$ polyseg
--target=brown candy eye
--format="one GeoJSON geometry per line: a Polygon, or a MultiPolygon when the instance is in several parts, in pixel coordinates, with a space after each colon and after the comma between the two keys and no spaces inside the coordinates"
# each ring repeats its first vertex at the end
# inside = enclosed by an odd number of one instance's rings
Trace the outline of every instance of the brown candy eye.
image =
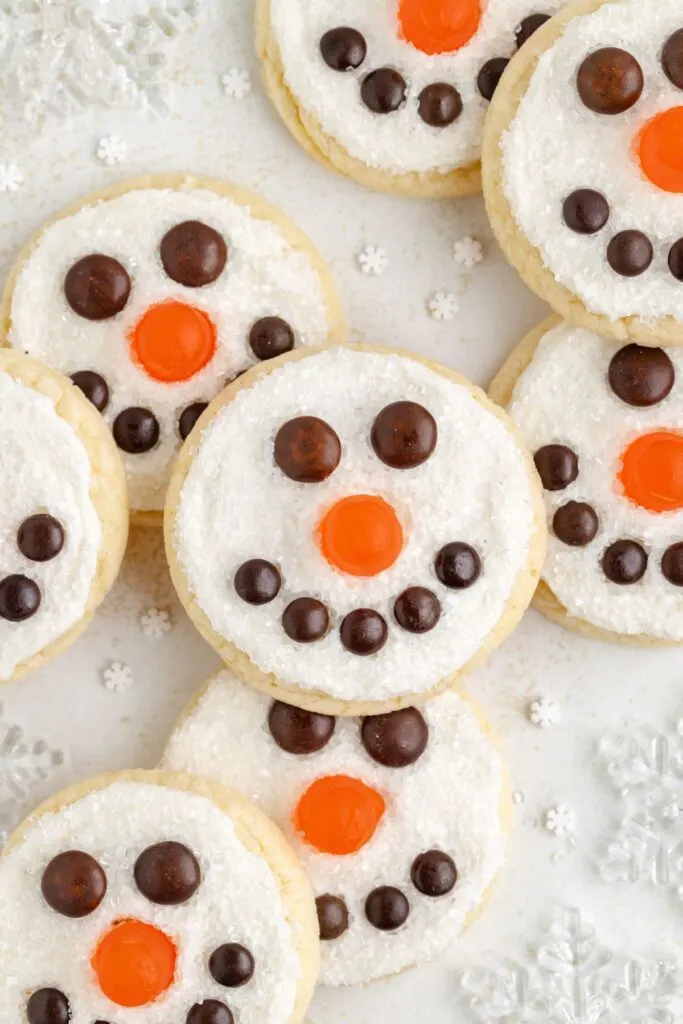
{"type": "Polygon", "coordinates": [[[56,856],[47,866],[42,876],[41,889],[46,903],[57,913],[68,918],[79,919],[90,915],[100,906],[107,892],[107,881],[105,873],[100,864],[91,856],[81,851],[67,851],[56,856]]]}
{"type": "Polygon", "coordinates": [[[553,492],[563,490],[577,479],[579,470],[577,455],[565,445],[553,444],[540,448],[534,455],[535,464],[545,490],[553,492]]]}
{"type": "Polygon", "coordinates": [[[64,293],[67,301],[74,312],[83,318],[93,321],[98,321],[115,317],[126,305],[131,291],[131,280],[126,270],[117,260],[102,254],[91,254],[81,259],[71,267],[66,276],[64,284],[64,293]]]}
{"type": "Polygon", "coordinates": [[[598,531],[599,523],[598,517],[593,507],[586,503],[571,501],[560,507],[555,513],[553,519],[553,530],[558,539],[563,543],[569,546],[579,547],[588,545],[595,537],[598,531]]]}
{"type": "Polygon", "coordinates": [[[337,939],[349,929],[349,914],[345,901],[341,898],[327,894],[316,898],[316,906],[318,917],[321,941],[331,941],[337,939]]]}
{"type": "Polygon", "coordinates": [[[550,20],[550,15],[542,13],[535,13],[523,19],[515,33],[516,44],[518,49],[522,47],[546,22],[550,20]]]}
{"type": "Polygon", "coordinates": [[[186,1024],[234,1024],[234,1018],[232,1013],[228,1007],[223,1003],[209,998],[200,1004],[195,1004],[188,1013],[186,1020],[186,1024]]]}
{"type": "Polygon", "coordinates": [[[577,88],[581,99],[586,107],[596,113],[611,116],[621,114],[632,108],[641,96],[644,86],[644,77],[642,69],[636,58],[623,49],[608,47],[596,51],[588,56],[580,66],[577,76],[577,88]]]}
{"type": "Polygon", "coordinates": [[[387,406],[379,413],[374,422],[371,433],[372,446],[379,459],[390,467],[398,469],[410,469],[423,464],[435,450],[438,433],[436,421],[429,411],[417,403],[408,401],[400,401],[387,406]]]}
{"type": "Polygon", "coordinates": [[[481,574],[482,568],[481,558],[471,546],[462,542],[452,542],[442,547],[435,560],[435,572],[440,581],[447,587],[451,589],[467,589],[475,583],[481,574]]]}
{"type": "Polygon", "coordinates": [[[675,371],[672,361],[666,352],[661,349],[630,344],[619,350],[611,359],[608,371],[608,381],[611,389],[619,399],[630,406],[644,408],[654,406],[662,401],[670,394],[675,382],[675,371]]]}
{"type": "Polygon", "coordinates": [[[433,898],[441,897],[451,892],[457,883],[458,873],[454,862],[450,856],[435,849],[419,855],[413,863],[411,871],[411,877],[416,889],[424,895],[433,898]]]}
{"type": "Polygon", "coordinates": [[[30,1024],[69,1024],[72,1018],[68,998],[60,991],[53,988],[45,988],[34,992],[29,999],[26,1008],[27,1019],[30,1024]]]}
{"type": "Polygon", "coordinates": [[[235,574],[234,584],[236,592],[242,600],[249,604],[257,606],[266,604],[274,600],[281,588],[282,581],[280,572],[273,564],[263,559],[252,559],[242,564],[235,574]]]}
{"type": "Polygon", "coordinates": [[[399,109],[405,101],[407,93],[407,85],[402,76],[392,68],[380,68],[367,75],[361,84],[361,98],[366,107],[376,114],[389,114],[399,109]]]}
{"type": "Polygon", "coordinates": [[[670,251],[668,259],[669,268],[672,275],[678,281],[683,282],[683,239],[680,239],[675,242],[670,251]]]}
{"type": "Polygon", "coordinates": [[[662,55],[662,65],[665,73],[674,86],[683,90],[683,29],[680,29],[671,36],[667,41],[664,47],[662,55]]]}
{"type": "Polygon", "coordinates": [[[643,233],[637,230],[626,230],[615,235],[610,242],[607,249],[607,260],[612,269],[620,276],[629,278],[639,276],[648,270],[654,260],[654,248],[649,238],[643,233]]]}
{"type": "Polygon", "coordinates": [[[604,553],[602,560],[602,566],[605,576],[611,581],[620,585],[630,585],[639,581],[645,574],[648,562],[648,557],[642,546],[636,542],[629,540],[618,540],[609,546],[604,553]]]}
{"type": "Polygon", "coordinates": [[[295,337],[294,332],[289,324],[281,318],[276,316],[270,316],[258,320],[251,328],[249,336],[249,344],[256,358],[263,361],[282,355],[292,350],[295,344],[295,337]]]}
{"type": "Polygon", "coordinates": [[[367,54],[367,45],[362,33],[350,27],[339,27],[327,31],[320,40],[320,52],[327,65],[333,70],[341,72],[357,69],[363,62],[367,54]]]}
{"type": "Polygon", "coordinates": [[[314,642],[322,638],[327,633],[329,626],[329,614],[324,604],[315,598],[302,597],[291,602],[284,611],[282,618],[282,623],[286,634],[294,641],[300,643],[307,643],[314,642]]]}
{"type": "Polygon", "coordinates": [[[0,581],[0,618],[16,623],[22,622],[27,620],[37,613],[41,603],[42,597],[39,587],[35,582],[23,575],[18,574],[8,576],[0,581]]]}
{"type": "Polygon", "coordinates": [[[324,421],[312,416],[303,416],[288,421],[278,430],[274,444],[274,456],[276,464],[288,478],[300,483],[318,483],[324,481],[335,471],[341,459],[341,443],[335,431],[324,421]]]}
{"type": "Polygon", "coordinates": [[[598,233],[608,222],[610,215],[610,205],[603,195],[595,190],[586,188],[577,190],[568,196],[563,205],[563,217],[566,224],[575,233],[583,235],[590,235],[598,233]]]}
{"type": "Polygon", "coordinates": [[[424,122],[430,126],[440,128],[449,126],[457,120],[462,113],[463,105],[459,92],[452,86],[446,83],[434,83],[424,88],[420,94],[418,104],[419,115],[424,122]]]}
{"type": "Polygon", "coordinates": [[[509,63],[509,59],[500,57],[491,59],[484,64],[478,74],[477,83],[480,94],[488,101],[492,100],[501,79],[509,63]]]}
{"type": "Polygon", "coordinates": [[[103,412],[109,403],[110,393],[108,385],[105,379],[100,375],[93,371],[78,371],[71,376],[71,380],[81,391],[84,395],[95,407],[99,412],[103,412]]]}
{"type": "Polygon", "coordinates": [[[139,407],[132,407],[124,410],[116,417],[113,426],[113,435],[117,445],[121,450],[129,454],[143,454],[154,448],[158,442],[160,434],[160,428],[158,420],[150,410],[139,407]]]}
{"type": "Polygon", "coordinates": [[[394,931],[405,923],[410,913],[410,906],[406,897],[400,890],[387,886],[376,888],[368,897],[365,906],[366,916],[370,924],[377,929],[383,931],[394,931]]]}
{"type": "Polygon", "coordinates": [[[335,733],[336,719],[332,716],[306,711],[276,700],[270,708],[268,720],[269,730],[277,745],[285,752],[300,756],[308,755],[319,752],[329,743],[335,733]]]}
{"type": "Polygon", "coordinates": [[[177,224],[165,234],[160,246],[160,255],[165,272],[171,279],[184,286],[192,288],[198,288],[214,282],[224,270],[227,259],[227,248],[224,238],[214,229],[200,221],[192,220],[177,224]]]}
{"type": "Polygon", "coordinates": [[[152,903],[164,906],[177,906],[187,903],[198,889],[202,879],[200,866],[194,854],[185,846],[177,842],[167,841],[147,848],[137,859],[134,870],[135,881],[140,892],[152,903]]]}
{"type": "Polygon", "coordinates": [[[47,514],[37,514],[26,519],[19,528],[17,542],[20,551],[29,560],[37,562],[46,562],[52,560],[62,551],[65,540],[64,529],[57,519],[47,514]]]}
{"type": "Polygon", "coordinates": [[[242,987],[252,979],[255,971],[255,962],[251,953],[242,945],[235,943],[230,943],[222,946],[215,950],[209,961],[209,969],[212,976],[217,983],[225,987],[233,988],[242,987]]]}
{"type": "Polygon", "coordinates": [[[429,739],[429,728],[422,714],[416,708],[406,708],[390,713],[366,717],[363,721],[361,729],[361,740],[366,751],[373,760],[387,768],[404,768],[416,763],[426,750],[429,739]]]}
{"type": "Polygon", "coordinates": [[[423,634],[433,629],[438,624],[441,614],[441,606],[439,600],[433,592],[423,587],[411,587],[404,591],[396,600],[394,604],[394,614],[397,622],[406,631],[417,634],[423,634]]]}
{"type": "Polygon", "coordinates": [[[192,404],[185,408],[179,417],[178,426],[179,435],[183,441],[189,436],[201,416],[208,407],[208,403],[199,401],[192,404]]]}
{"type": "Polygon", "coordinates": [[[340,636],[343,646],[351,653],[361,656],[368,656],[378,653],[385,645],[388,635],[388,628],[385,620],[380,613],[372,609],[363,608],[354,610],[345,616],[340,627],[340,636]]]}
{"type": "Polygon", "coordinates": [[[683,586],[683,543],[679,542],[670,546],[665,552],[662,558],[661,565],[661,570],[663,575],[668,582],[675,586],[679,587],[683,586]]]}

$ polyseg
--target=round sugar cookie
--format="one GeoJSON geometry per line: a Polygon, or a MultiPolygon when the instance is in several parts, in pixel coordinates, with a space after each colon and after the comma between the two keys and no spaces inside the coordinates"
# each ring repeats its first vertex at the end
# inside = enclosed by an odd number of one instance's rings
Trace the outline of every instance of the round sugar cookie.
{"type": "Polygon", "coordinates": [[[332,0],[256,0],[257,44],[266,91],[291,132],[308,153],[330,168],[371,188],[407,196],[452,197],[479,192],[481,185],[481,141],[485,112],[508,60],[566,0],[347,0],[342,9],[332,0]]]}
{"type": "Polygon", "coordinates": [[[321,983],[335,986],[364,983],[435,958],[451,945],[481,907],[502,863],[511,810],[507,777],[498,752],[476,709],[454,690],[429,701],[422,709],[408,708],[380,716],[338,719],[324,714],[307,712],[268,698],[224,671],[210,682],[180,720],[163,757],[166,768],[195,772],[239,788],[281,826],[308,872],[316,897],[322,948],[321,983]]]}
{"type": "Polygon", "coordinates": [[[543,483],[549,529],[548,551],[534,604],[552,620],[594,638],[645,645],[683,642],[683,355],[678,347],[665,349],[631,343],[624,346],[553,318],[531,333],[520,345],[491,385],[491,395],[507,409],[534,456],[543,483]]]}
{"type": "Polygon", "coordinates": [[[100,776],[60,793],[37,810],[12,837],[0,861],[0,961],[3,965],[0,1010],[1,1019],[41,1024],[91,1024],[296,1024],[302,1020],[313,992],[319,959],[315,906],[307,878],[279,830],[243,797],[219,784],[179,773],[132,771],[100,776]]]}
{"type": "Polygon", "coordinates": [[[679,143],[683,132],[683,14],[679,0],[578,0],[545,25],[508,67],[488,114],[484,138],[484,193],[492,225],[506,256],[528,284],[566,320],[617,340],[657,346],[683,344],[683,154],[679,143]]]}
{"type": "Polygon", "coordinates": [[[389,710],[424,699],[450,685],[464,669],[490,652],[515,626],[533,595],[543,557],[545,528],[539,481],[507,418],[476,388],[452,371],[416,357],[386,349],[352,346],[295,352],[248,373],[214,402],[181,452],[169,490],[165,524],[167,553],[177,591],[198,629],[243,679],[291,703],[332,714],[361,714],[389,710]]]}
{"type": "Polygon", "coordinates": [[[88,624],[117,577],[127,541],[128,511],[124,472],[112,439],[98,414],[68,379],[23,355],[0,348],[0,477],[4,494],[0,506],[0,684],[47,663],[72,643],[88,624]]]}
{"type": "Polygon", "coordinates": [[[4,296],[4,319],[9,345],[42,360],[73,378],[103,415],[114,436],[126,467],[132,510],[137,520],[160,523],[171,462],[208,402],[229,382],[251,365],[302,345],[343,340],[345,333],[339,300],[327,267],[305,234],[279,211],[258,197],[224,182],[177,175],[156,175],[123,183],[79,200],[43,227],[19,257],[4,296]]]}

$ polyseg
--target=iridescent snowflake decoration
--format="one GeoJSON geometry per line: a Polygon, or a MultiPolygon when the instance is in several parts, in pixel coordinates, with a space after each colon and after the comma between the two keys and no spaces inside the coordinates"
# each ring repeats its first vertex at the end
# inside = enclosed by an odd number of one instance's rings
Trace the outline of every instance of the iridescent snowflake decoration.
{"type": "Polygon", "coordinates": [[[223,75],[222,80],[223,89],[226,96],[240,100],[246,97],[252,91],[252,85],[249,74],[245,69],[233,68],[223,75]]]}
{"type": "Polygon", "coordinates": [[[381,276],[388,267],[388,257],[385,250],[378,246],[367,246],[358,254],[358,263],[363,273],[370,276],[381,276]]]}
{"type": "Polygon", "coordinates": [[[459,309],[459,302],[457,297],[454,293],[443,291],[438,291],[428,301],[428,309],[431,316],[438,321],[450,321],[454,319],[459,309]]]}
{"type": "Polygon", "coordinates": [[[105,688],[112,692],[118,693],[127,691],[133,685],[134,679],[132,669],[124,663],[119,661],[114,661],[102,672],[102,678],[105,688]]]}
{"type": "Polygon", "coordinates": [[[0,163],[0,192],[16,192],[24,183],[24,178],[23,173],[17,165],[12,163],[0,163]]]}
{"type": "Polygon", "coordinates": [[[561,716],[560,706],[555,702],[545,697],[540,697],[531,703],[528,710],[528,715],[530,722],[540,728],[545,729],[557,724],[560,720],[561,716]]]}
{"type": "Polygon", "coordinates": [[[483,261],[483,247],[481,243],[471,236],[467,236],[454,243],[453,250],[453,257],[456,264],[465,269],[470,270],[483,261]]]}
{"type": "Polygon", "coordinates": [[[563,837],[574,833],[576,829],[576,816],[573,810],[563,805],[559,805],[546,811],[544,822],[547,829],[559,837],[563,837]]]}
{"type": "Polygon", "coordinates": [[[98,143],[96,151],[97,156],[106,166],[114,166],[120,164],[126,159],[128,151],[127,142],[116,135],[109,134],[101,138],[98,143]]]}
{"type": "Polygon", "coordinates": [[[145,636],[154,639],[161,639],[171,631],[172,625],[169,612],[163,609],[151,608],[141,615],[140,621],[142,630],[145,636]]]}

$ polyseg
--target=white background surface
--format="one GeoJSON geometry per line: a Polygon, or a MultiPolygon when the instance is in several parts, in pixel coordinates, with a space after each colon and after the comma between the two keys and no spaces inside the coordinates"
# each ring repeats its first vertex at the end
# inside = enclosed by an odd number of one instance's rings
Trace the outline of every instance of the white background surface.
{"type": "MultiPolygon", "coordinates": [[[[580,999],[572,997],[564,1016],[556,1009],[475,1009],[461,985],[461,971],[474,967],[495,970],[513,960],[527,965],[556,915],[576,906],[615,960],[594,975],[589,961],[584,980],[622,977],[622,956],[654,965],[661,959],[674,960],[683,943],[683,901],[676,892],[683,883],[683,738],[675,731],[683,713],[683,651],[639,650],[584,641],[529,613],[513,638],[468,683],[499,732],[514,786],[525,798],[517,807],[508,863],[489,909],[440,963],[358,991],[320,993],[311,1011],[311,1024],[370,1024],[374,1022],[448,1024],[500,1021],[510,1024],[682,1020],[683,982],[668,1017],[652,1016],[635,997],[614,1017],[599,999],[580,1009],[580,999]],[[599,750],[604,736],[651,736],[670,735],[670,765],[648,775],[655,800],[666,790],[672,819],[660,829],[672,871],[669,880],[655,883],[647,866],[636,881],[605,883],[599,867],[618,831],[625,807],[599,750]],[[560,702],[562,723],[544,731],[532,725],[525,714],[530,701],[540,694],[560,702]],[[576,811],[575,847],[544,828],[545,811],[560,803],[576,811]]],[[[78,117],[51,115],[38,127],[24,121],[14,73],[31,49],[27,41],[4,61],[0,161],[19,164],[27,181],[19,192],[0,194],[0,259],[6,272],[23,241],[48,215],[81,192],[146,172],[183,171],[228,178],[259,191],[297,219],[331,263],[344,299],[354,339],[407,347],[445,362],[485,385],[517,340],[547,312],[518,281],[493,244],[480,200],[434,203],[394,199],[364,191],[318,167],[301,152],[269,107],[259,85],[251,35],[251,5],[243,0],[199,0],[205,16],[197,33],[183,32],[169,50],[170,116],[86,104],[78,117]],[[451,259],[452,243],[471,233],[485,243],[486,259],[465,275],[451,259]],[[460,313],[451,323],[436,323],[425,310],[430,295],[439,290],[462,292],[460,313]],[[128,158],[117,168],[105,168],[93,155],[99,138],[110,131],[128,141],[128,158]],[[255,88],[241,101],[222,93],[219,76],[234,66],[249,70],[255,88]],[[367,244],[383,246],[391,262],[383,277],[362,275],[355,257],[367,244]]],[[[181,613],[164,568],[160,535],[153,531],[136,531],[121,580],[86,636],[55,664],[3,690],[0,726],[0,825],[60,785],[106,769],[155,765],[177,713],[218,662],[181,613]],[[64,754],[64,762],[46,780],[34,779],[34,760],[22,751],[14,725],[64,754]],[[174,629],[161,640],[144,637],[139,618],[151,606],[170,609],[174,629]],[[100,672],[113,660],[125,661],[134,671],[135,684],[122,694],[103,688],[100,672]]],[[[144,1],[128,0],[116,8],[127,14],[149,6],[144,1]]],[[[92,1],[77,7],[91,14],[115,5],[92,1]]],[[[568,990],[581,991],[576,972],[565,975],[568,990]]],[[[9,25],[17,40],[26,27],[23,17],[9,25]]]]}

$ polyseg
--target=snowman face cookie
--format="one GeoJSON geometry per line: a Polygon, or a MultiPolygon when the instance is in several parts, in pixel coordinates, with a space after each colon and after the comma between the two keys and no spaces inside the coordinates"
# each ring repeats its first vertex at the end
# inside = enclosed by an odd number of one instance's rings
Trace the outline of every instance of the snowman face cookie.
{"type": "Polygon", "coordinates": [[[113,443],[99,417],[69,381],[24,356],[0,350],[0,476],[4,494],[0,509],[0,682],[52,658],[82,630],[117,576],[126,541],[128,514],[123,473],[113,443]]]}
{"type": "Polygon", "coordinates": [[[643,3],[639,0],[583,0],[558,18],[515,62],[497,94],[487,127],[485,191],[493,225],[509,258],[531,286],[567,319],[619,339],[630,337],[650,344],[683,342],[683,153],[679,142],[683,133],[683,13],[678,0],[643,3]]]}
{"type": "Polygon", "coordinates": [[[133,511],[158,513],[163,507],[170,462],[210,399],[246,367],[301,345],[323,342],[339,328],[339,311],[328,273],[309,241],[285,218],[258,198],[223,185],[179,179],[159,179],[172,187],[120,187],[108,198],[93,198],[45,228],[20,261],[7,298],[10,323],[9,343],[70,375],[100,412],[111,429],[126,466],[133,511]]]}
{"type": "Polygon", "coordinates": [[[57,796],[19,831],[0,861],[0,959],[4,967],[0,1006],[1,1019],[43,1024],[96,1021],[109,1024],[293,1024],[301,1020],[315,981],[317,957],[315,910],[308,883],[280,834],[256,809],[222,787],[167,773],[136,772],[99,778],[57,796]]]}
{"type": "Polygon", "coordinates": [[[183,452],[170,489],[166,517],[167,549],[176,587],[197,626],[247,681],[273,692],[285,687],[297,703],[318,710],[324,693],[334,714],[373,704],[388,708],[443,687],[476,655],[494,646],[514,625],[530,599],[542,556],[543,526],[535,516],[543,513],[534,472],[502,414],[468,383],[451,372],[390,351],[338,347],[284,360],[270,372],[248,375],[212,407],[213,416],[183,452]]]}
{"type": "Polygon", "coordinates": [[[265,83],[283,116],[305,147],[339,170],[372,187],[416,194],[463,194],[478,190],[482,127],[486,110],[509,58],[563,4],[563,0],[359,0],[348,0],[342,8],[333,0],[259,0],[257,22],[265,83]]]}
{"type": "Polygon", "coordinates": [[[508,794],[500,756],[479,725],[473,709],[454,691],[423,706],[363,719],[343,719],[302,711],[253,691],[226,672],[214,679],[176,729],[164,756],[168,767],[199,773],[229,784],[236,784],[282,827],[310,875],[317,901],[323,958],[321,982],[331,985],[360,984],[434,958],[453,942],[480,904],[502,863],[508,794]]]}
{"type": "Polygon", "coordinates": [[[563,609],[576,619],[618,636],[683,642],[683,357],[679,350],[613,344],[584,330],[563,324],[536,333],[521,349],[534,355],[516,382],[508,410],[535,457],[544,487],[551,536],[542,578],[563,609]]]}

